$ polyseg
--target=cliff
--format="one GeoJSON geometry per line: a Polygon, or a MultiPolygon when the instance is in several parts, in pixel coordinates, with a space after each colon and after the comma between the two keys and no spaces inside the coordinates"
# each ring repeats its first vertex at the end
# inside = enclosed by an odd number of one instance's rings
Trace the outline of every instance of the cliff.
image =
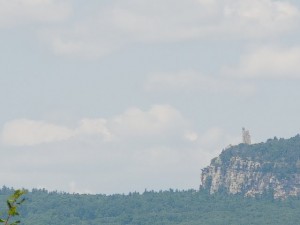
{"type": "Polygon", "coordinates": [[[218,157],[213,159],[210,165],[202,170],[201,180],[202,182],[201,188],[207,190],[212,194],[218,192],[226,192],[230,194],[241,194],[245,196],[253,197],[257,195],[271,194],[275,198],[285,199],[289,196],[300,196],[300,136],[298,135],[289,139],[270,139],[264,143],[250,145],[242,144],[228,148],[221,153],[218,157]]]}

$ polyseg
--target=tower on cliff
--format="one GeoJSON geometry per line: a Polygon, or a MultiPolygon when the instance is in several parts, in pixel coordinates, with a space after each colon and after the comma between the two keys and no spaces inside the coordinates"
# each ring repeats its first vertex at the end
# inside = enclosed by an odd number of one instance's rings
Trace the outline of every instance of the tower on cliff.
{"type": "Polygon", "coordinates": [[[243,126],[242,131],[242,140],[244,144],[246,144],[250,145],[251,143],[251,137],[249,131],[250,130],[246,130],[243,126]]]}

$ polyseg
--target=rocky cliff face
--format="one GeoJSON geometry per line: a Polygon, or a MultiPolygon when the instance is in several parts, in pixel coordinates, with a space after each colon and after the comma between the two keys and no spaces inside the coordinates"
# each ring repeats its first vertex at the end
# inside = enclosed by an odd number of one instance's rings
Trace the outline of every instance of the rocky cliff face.
{"type": "Polygon", "coordinates": [[[300,195],[300,136],[299,139],[299,145],[293,146],[293,153],[297,152],[291,157],[288,155],[291,151],[284,149],[282,143],[278,146],[274,148],[279,141],[277,140],[271,140],[272,144],[268,143],[264,143],[252,146],[241,145],[233,147],[222,152],[220,156],[212,160],[210,165],[202,170],[201,180],[202,182],[201,188],[207,190],[212,194],[218,192],[224,191],[230,194],[241,194],[245,196],[253,197],[257,195],[272,194],[274,198],[286,199],[289,196],[296,196],[300,195]],[[267,148],[272,146],[271,150],[267,148]]]}

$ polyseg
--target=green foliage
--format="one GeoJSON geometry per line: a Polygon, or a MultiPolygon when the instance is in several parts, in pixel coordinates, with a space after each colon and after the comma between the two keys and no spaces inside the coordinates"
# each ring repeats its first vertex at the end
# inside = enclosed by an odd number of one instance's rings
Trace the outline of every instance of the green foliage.
{"type": "Polygon", "coordinates": [[[226,168],[230,163],[231,157],[239,157],[243,159],[254,161],[261,163],[263,167],[257,168],[257,171],[262,172],[270,172],[274,173],[283,178],[287,175],[294,173],[300,173],[300,135],[298,135],[289,139],[279,139],[275,137],[274,139],[269,139],[264,143],[255,144],[251,145],[241,144],[230,148],[222,152],[220,156],[223,164],[221,165],[226,168]]]}
{"type": "Polygon", "coordinates": [[[27,191],[23,190],[17,190],[10,196],[9,196],[6,202],[7,206],[7,212],[6,219],[1,219],[0,217],[0,223],[4,223],[4,225],[16,225],[20,223],[20,220],[15,220],[15,221],[10,223],[11,218],[18,216],[19,216],[18,207],[25,201],[24,197],[23,199],[20,199],[23,195],[27,193],[27,191]]]}
{"type": "MultiPolygon", "coordinates": [[[[283,225],[292,225],[299,224],[300,218],[300,200],[296,198],[283,201],[273,199],[266,196],[258,198],[245,198],[241,196],[233,196],[222,194],[210,195],[203,191],[190,190],[184,191],[173,190],[156,192],[152,191],[146,191],[143,193],[134,192],[127,195],[119,194],[107,196],[108,195],[84,195],[53,192],[48,192],[44,190],[34,190],[26,195],[26,203],[19,209],[22,216],[22,224],[27,225],[98,225],[102,224],[111,225],[123,225],[127,224],[134,225],[219,225],[283,225]]],[[[0,202],[8,196],[9,194],[0,190],[0,202]]]]}

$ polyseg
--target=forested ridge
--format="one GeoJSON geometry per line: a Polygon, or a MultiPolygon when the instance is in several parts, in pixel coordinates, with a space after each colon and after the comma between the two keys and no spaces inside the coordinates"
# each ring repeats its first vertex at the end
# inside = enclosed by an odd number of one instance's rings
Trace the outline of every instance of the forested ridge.
{"type": "Polygon", "coordinates": [[[267,192],[271,193],[276,198],[286,198],[289,196],[300,196],[300,134],[288,139],[278,138],[269,139],[265,142],[250,145],[244,144],[235,145],[223,150],[219,156],[211,160],[211,164],[202,170],[201,177],[203,188],[210,190],[210,194],[220,191],[225,191],[232,194],[242,193],[246,196],[252,196],[265,194],[267,192]]]}
{"type": "MultiPolygon", "coordinates": [[[[261,168],[262,172],[273,171],[290,173],[291,172],[300,172],[300,136],[299,134],[294,137],[287,139],[280,138],[274,137],[273,139],[269,139],[265,142],[250,145],[244,144],[240,144],[229,148],[224,151],[220,154],[220,158],[225,165],[230,163],[230,159],[237,156],[243,159],[264,163],[266,167],[261,168]]],[[[216,158],[211,161],[213,162],[216,158]]]]}
{"type": "MultiPolygon", "coordinates": [[[[292,225],[299,224],[300,218],[300,199],[296,198],[291,198],[284,200],[275,200],[267,196],[262,196],[259,198],[246,198],[238,195],[234,196],[223,193],[210,195],[204,191],[189,190],[185,191],[170,190],[157,192],[149,191],[142,193],[131,193],[127,195],[86,195],[51,192],[44,190],[33,190],[26,194],[26,200],[20,209],[21,224],[28,225],[98,225],[105,224],[118,225],[124,224],[147,225],[165,224],[200,225],[220,224],[225,225],[278,224],[292,225]]],[[[0,190],[1,212],[5,212],[5,199],[14,190],[4,187],[0,190]]]]}
{"type": "MultiPolygon", "coordinates": [[[[288,197],[284,200],[274,199],[272,193],[267,192],[252,198],[248,198],[241,195],[230,195],[225,191],[210,195],[206,189],[196,190],[169,190],[156,192],[152,191],[136,192],[125,194],[104,195],[100,194],[93,195],[89,194],[75,194],[59,192],[50,192],[44,189],[33,189],[25,194],[26,201],[20,208],[20,217],[22,225],[99,225],[103,224],[114,225],[122,225],[126,224],[139,225],[240,225],[292,225],[299,224],[300,218],[300,197],[288,197]]],[[[266,142],[252,145],[241,144],[230,148],[222,152],[220,156],[224,169],[232,157],[239,157],[244,159],[262,162],[263,167],[257,169],[261,172],[267,172],[271,171],[280,172],[281,178],[288,177],[292,173],[298,173],[300,168],[300,136],[298,135],[290,139],[270,139],[266,142]]],[[[4,186],[0,190],[0,212],[5,212],[6,200],[15,190],[4,186]]],[[[216,163],[217,159],[213,159],[212,163],[216,163]]]]}

